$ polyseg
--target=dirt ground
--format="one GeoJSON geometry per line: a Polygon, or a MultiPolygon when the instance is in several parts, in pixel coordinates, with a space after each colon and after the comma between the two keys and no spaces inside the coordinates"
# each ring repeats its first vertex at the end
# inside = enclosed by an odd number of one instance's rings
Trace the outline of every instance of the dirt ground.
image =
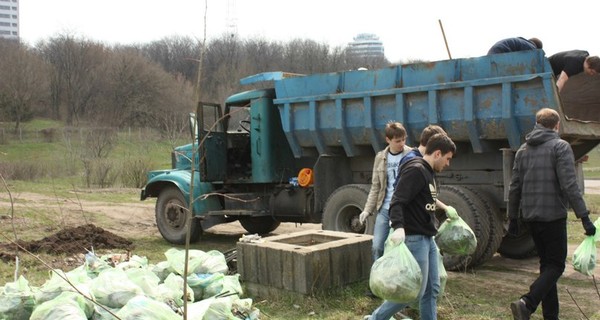
{"type": "MultiPolygon", "coordinates": [[[[12,210],[9,196],[4,195],[0,197],[0,225],[4,224],[3,232],[7,235],[11,233],[6,226],[12,221],[11,214],[15,217],[19,238],[23,239],[23,234],[31,233],[32,229],[36,229],[36,223],[34,219],[22,217],[21,211],[38,212],[44,219],[51,219],[55,220],[50,227],[44,226],[41,231],[33,231],[34,235],[44,234],[45,236],[26,241],[19,239],[18,244],[32,253],[43,252],[54,254],[67,254],[73,252],[81,252],[82,248],[109,249],[119,249],[128,250],[134,246],[132,242],[124,238],[132,239],[151,236],[161,237],[154,220],[154,200],[140,201],[132,197],[132,202],[124,204],[116,204],[108,202],[92,201],[83,200],[75,195],[67,197],[52,197],[35,193],[26,192],[12,195],[12,210]]],[[[237,221],[212,227],[204,232],[227,235],[240,235],[247,233],[237,221]]],[[[284,223],[272,234],[281,234],[310,229],[321,229],[321,224],[307,224],[284,223]]],[[[0,242],[0,260],[9,261],[14,259],[14,245],[3,238],[0,242]]],[[[103,190],[107,195],[126,192],[131,192],[136,196],[139,190],[134,189],[103,190]]],[[[31,239],[32,235],[24,237],[31,239]]]]}

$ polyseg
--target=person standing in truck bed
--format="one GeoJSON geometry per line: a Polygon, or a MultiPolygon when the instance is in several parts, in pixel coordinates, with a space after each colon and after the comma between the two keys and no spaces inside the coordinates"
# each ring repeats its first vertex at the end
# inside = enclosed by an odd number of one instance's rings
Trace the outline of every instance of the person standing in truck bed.
{"type": "Polygon", "coordinates": [[[489,49],[487,55],[503,53],[529,50],[542,49],[543,45],[542,41],[537,38],[526,39],[522,37],[513,37],[504,39],[497,42],[489,49]]]}
{"type": "Polygon", "coordinates": [[[560,92],[564,86],[565,82],[571,77],[577,74],[584,72],[589,75],[595,75],[600,73],[600,58],[597,56],[590,56],[587,50],[572,50],[555,53],[548,58],[554,74],[557,79],[556,84],[560,92]]]}

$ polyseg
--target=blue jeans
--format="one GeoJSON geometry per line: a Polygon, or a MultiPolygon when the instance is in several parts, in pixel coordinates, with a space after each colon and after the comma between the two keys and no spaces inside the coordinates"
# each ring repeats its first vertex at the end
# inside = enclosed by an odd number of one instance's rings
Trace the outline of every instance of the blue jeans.
{"type": "Polygon", "coordinates": [[[374,227],[373,237],[372,244],[372,262],[374,262],[383,255],[385,242],[389,235],[390,230],[389,221],[389,210],[382,208],[377,215],[374,227]]]}
{"type": "MultiPolygon", "coordinates": [[[[419,265],[422,273],[422,285],[418,297],[421,320],[433,320],[437,319],[437,299],[440,288],[440,284],[438,260],[438,250],[433,237],[418,235],[407,235],[405,241],[405,243],[419,265]]],[[[384,301],[370,316],[370,320],[388,320],[396,313],[403,310],[409,304],[401,304],[388,301],[384,301]]]]}

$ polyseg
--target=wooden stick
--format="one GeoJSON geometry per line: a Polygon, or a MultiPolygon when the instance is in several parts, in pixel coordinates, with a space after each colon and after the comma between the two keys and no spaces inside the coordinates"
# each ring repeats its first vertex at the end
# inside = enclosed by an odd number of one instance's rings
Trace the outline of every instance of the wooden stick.
{"type": "Polygon", "coordinates": [[[449,48],[447,40],[445,34],[444,29],[442,24],[441,19],[438,19],[438,20],[441,30],[444,40],[447,51],[450,60],[452,57],[449,48]]]}

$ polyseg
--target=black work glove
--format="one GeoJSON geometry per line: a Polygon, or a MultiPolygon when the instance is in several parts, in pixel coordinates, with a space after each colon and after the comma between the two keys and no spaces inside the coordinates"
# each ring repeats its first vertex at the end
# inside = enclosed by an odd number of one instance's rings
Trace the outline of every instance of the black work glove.
{"type": "Polygon", "coordinates": [[[585,231],[585,235],[590,236],[594,236],[596,232],[596,229],[594,225],[591,221],[589,217],[590,216],[586,216],[581,218],[582,224],[585,231]]]}
{"type": "Polygon", "coordinates": [[[510,219],[508,229],[508,234],[512,236],[517,236],[519,233],[519,224],[518,219],[510,219]]]}

